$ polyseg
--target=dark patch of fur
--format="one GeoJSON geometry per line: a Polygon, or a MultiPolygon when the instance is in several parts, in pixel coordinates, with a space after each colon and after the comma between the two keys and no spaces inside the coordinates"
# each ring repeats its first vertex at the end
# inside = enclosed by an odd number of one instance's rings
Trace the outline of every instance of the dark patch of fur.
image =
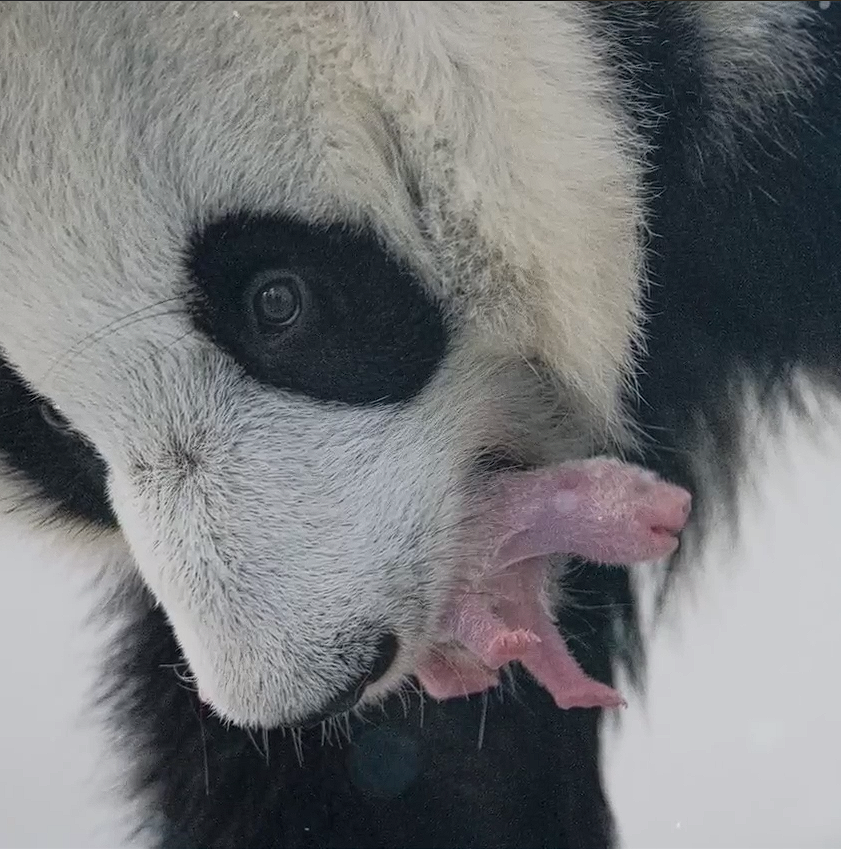
{"type": "MultiPolygon", "coordinates": [[[[31,390],[12,367],[0,355],[0,451],[7,466],[24,476],[37,490],[39,498],[54,503],[54,519],[84,520],[102,528],[114,527],[116,523],[107,497],[105,465],[98,453],[87,440],[71,429],[59,412],[48,406],[46,401],[31,390]]],[[[13,510],[25,505],[11,505],[0,503],[0,511],[13,510]]]]}
{"type": "MultiPolygon", "coordinates": [[[[836,58],[841,54],[841,13],[836,4],[811,19],[806,27],[817,45],[819,61],[814,85],[780,99],[761,128],[736,120],[727,130],[724,145],[701,60],[700,44],[685,3],[604,2],[587,4],[597,36],[612,45],[615,71],[628,111],[651,147],[647,187],[650,234],[646,247],[651,286],[647,301],[647,352],[640,362],[639,395],[631,403],[645,438],[643,453],[634,459],[694,492],[693,530],[702,532],[726,515],[729,530],[737,529],[736,497],[750,460],[751,442],[742,420],[746,385],[754,390],[773,427],[780,408],[804,412],[793,378],[800,372],[837,391],[841,361],[841,267],[837,245],[841,227],[841,76],[836,58]]],[[[625,604],[618,615],[625,657],[639,677],[643,663],[633,617],[625,604]]],[[[672,562],[672,574],[687,561],[680,556],[672,562]]]]}
{"type": "Polygon", "coordinates": [[[841,226],[841,80],[835,57],[841,54],[841,13],[835,9],[814,18],[808,28],[818,44],[821,68],[814,88],[780,101],[763,128],[736,122],[730,129],[728,150],[721,146],[691,21],[679,4],[606,2],[589,4],[602,34],[622,32],[616,55],[617,76],[634,98],[626,103],[652,147],[648,180],[650,237],[647,248],[651,285],[647,305],[647,354],[640,363],[638,417],[648,439],[641,461],[695,492],[697,513],[707,494],[719,501],[734,497],[744,458],[740,416],[743,408],[740,384],[745,379],[755,384],[761,402],[772,410],[775,400],[795,401],[792,378],[796,369],[837,385],[841,357],[841,270],[837,247],[841,226]],[[708,441],[703,463],[711,465],[719,485],[705,492],[696,475],[700,433],[708,441]]]}
{"type": "Polygon", "coordinates": [[[394,260],[371,236],[342,226],[316,227],[286,216],[242,212],[221,218],[197,230],[190,239],[185,262],[191,286],[190,299],[196,326],[237,361],[249,375],[268,385],[321,400],[361,406],[391,404],[412,400],[435,374],[448,350],[448,333],[442,306],[429,296],[412,270],[394,260]],[[293,275],[298,282],[300,312],[296,321],[279,329],[262,326],[253,302],[266,273],[293,275]]]}
{"type": "MultiPolygon", "coordinates": [[[[525,676],[517,676],[515,687],[482,697],[437,704],[410,694],[405,703],[395,696],[380,710],[349,720],[350,740],[323,741],[321,728],[297,732],[274,730],[264,736],[224,725],[204,708],[176,671],[182,657],[163,614],[146,595],[129,620],[110,666],[113,684],[105,701],[125,739],[126,752],[136,767],[136,789],[165,820],[160,847],[299,847],[525,847],[607,847],[613,844],[612,825],[599,780],[598,711],[556,709],[549,696],[525,676]]],[[[609,680],[609,614],[591,585],[582,588],[578,615],[568,623],[583,664],[594,674],[609,680]]]]}

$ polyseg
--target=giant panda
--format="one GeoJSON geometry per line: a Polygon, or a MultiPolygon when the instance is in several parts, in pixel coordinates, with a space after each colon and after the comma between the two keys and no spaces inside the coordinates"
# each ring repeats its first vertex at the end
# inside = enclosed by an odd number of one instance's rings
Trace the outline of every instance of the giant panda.
{"type": "MultiPolygon", "coordinates": [[[[42,538],[98,575],[99,615],[119,631],[102,663],[100,694],[146,841],[162,847],[605,847],[620,845],[600,767],[606,708],[558,705],[534,677],[515,662],[483,693],[435,700],[418,688],[416,673],[467,547],[476,494],[499,477],[607,455],[648,470],[693,495],[693,520],[678,554],[644,571],[661,604],[676,595],[710,524],[735,502],[748,454],[743,413],[748,396],[771,411],[797,403],[803,378],[829,395],[838,388],[841,310],[837,243],[841,225],[841,16],[830,4],[725,2],[400,3],[386,2],[30,2],[0,6],[0,501],[4,532],[42,538]]],[[[569,645],[587,678],[610,687],[621,670],[631,682],[646,679],[637,586],[629,569],[558,556],[545,587],[560,634],[584,634],[569,645]]]]}

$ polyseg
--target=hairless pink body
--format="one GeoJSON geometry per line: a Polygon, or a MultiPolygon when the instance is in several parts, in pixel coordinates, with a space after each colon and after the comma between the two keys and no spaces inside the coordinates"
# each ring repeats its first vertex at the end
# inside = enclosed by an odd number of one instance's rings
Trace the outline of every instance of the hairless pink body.
{"type": "Polygon", "coordinates": [[[576,555],[605,564],[630,564],[663,558],[678,549],[678,535],[686,523],[690,508],[690,494],[641,468],[612,459],[590,459],[530,472],[504,474],[479,521],[489,543],[486,556],[467,568],[465,577],[454,592],[440,625],[439,641],[419,663],[415,673],[426,691],[437,700],[481,692],[499,683],[498,670],[511,661],[520,661],[562,708],[624,705],[618,692],[586,675],[573,658],[552,617],[546,593],[550,554],[576,555]]]}

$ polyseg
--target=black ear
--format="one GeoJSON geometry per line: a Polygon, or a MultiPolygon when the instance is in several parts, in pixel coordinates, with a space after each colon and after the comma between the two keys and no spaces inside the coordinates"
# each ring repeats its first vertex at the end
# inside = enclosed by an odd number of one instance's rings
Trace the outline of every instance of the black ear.
{"type": "MultiPolygon", "coordinates": [[[[49,402],[32,391],[7,361],[0,357],[0,458],[12,469],[20,473],[38,489],[43,497],[54,503],[56,517],[81,519],[103,528],[117,526],[107,496],[105,463],[90,443],[72,429],[61,414],[49,402]]],[[[0,511],[14,510],[16,505],[0,504],[0,511]]]]}

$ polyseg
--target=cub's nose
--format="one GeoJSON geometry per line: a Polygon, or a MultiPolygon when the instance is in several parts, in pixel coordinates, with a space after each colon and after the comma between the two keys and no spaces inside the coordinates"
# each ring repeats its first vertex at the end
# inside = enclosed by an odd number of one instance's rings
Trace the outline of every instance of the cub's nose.
{"type": "Polygon", "coordinates": [[[396,657],[399,646],[397,637],[389,631],[380,635],[376,642],[368,669],[360,674],[335,695],[318,711],[311,714],[295,724],[303,726],[315,725],[324,720],[348,710],[355,706],[360,699],[365,688],[379,680],[387,673],[396,657]]]}

